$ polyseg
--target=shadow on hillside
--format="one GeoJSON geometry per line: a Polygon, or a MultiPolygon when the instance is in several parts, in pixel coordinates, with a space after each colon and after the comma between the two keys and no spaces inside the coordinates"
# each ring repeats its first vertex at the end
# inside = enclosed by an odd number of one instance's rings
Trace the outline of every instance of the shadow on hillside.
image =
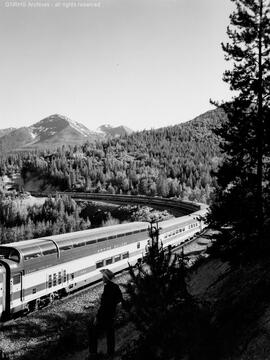
{"type": "Polygon", "coordinates": [[[214,308],[214,323],[219,333],[221,352],[227,356],[233,356],[241,358],[248,347],[250,342],[261,333],[264,333],[269,339],[270,333],[268,328],[268,335],[266,328],[262,328],[261,320],[269,306],[270,296],[269,288],[270,286],[270,264],[266,262],[261,264],[251,266],[247,266],[236,270],[227,277],[222,283],[219,289],[217,289],[219,296],[214,308]]]}
{"type": "Polygon", "coordinates": [[[80,313],[69,311],[58,313],[54,313],[38,314],[34,317],[26,317],[16,322],[15,321],[5,326],[3,330],[5,339],[9,340],[12,342],[17,343],[17,349],[9,353],[9,354],[12,359],[28,360],[43,360],[48,359],[52,360],[59,355],[73,352],[87,346],[87,325],[90,317],[84,313],[80,313]]]}

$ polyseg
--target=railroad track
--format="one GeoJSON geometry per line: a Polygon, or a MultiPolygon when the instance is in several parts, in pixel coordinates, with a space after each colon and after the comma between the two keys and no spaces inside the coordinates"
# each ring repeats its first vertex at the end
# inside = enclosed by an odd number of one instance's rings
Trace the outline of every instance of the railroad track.
{"type": "Polygon", "coordinates": [[[62,195],[66,195],[70,196],[74,199],[81,200],[88,200],[93,201],[93,200],[106,202],[135,204],[139,204],[159,207],[171,209],[179,211],[182,215],[189,214],[198,210],[203,207],[206,207],[206,205],[187,201],[182,201],[176,198],[170,198],[152,197],[140,195],[133,196],[133,195],[112,194],[102,193],[73,192],[57,192],[53,193],[45,192],[41,193],[39,192],[31,191],[30,194],[36,197],[44,197],[57,194],[62,195]]]}

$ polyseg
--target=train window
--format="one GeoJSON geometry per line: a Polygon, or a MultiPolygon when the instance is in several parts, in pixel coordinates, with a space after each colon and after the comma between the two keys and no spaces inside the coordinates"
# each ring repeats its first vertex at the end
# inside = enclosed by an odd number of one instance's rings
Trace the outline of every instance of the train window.
{"type": "Polygon", "coordinates": [[[34,254],[29,254],[24,256],[24,260],[27,260],[25,261],[37,258],[41,256],[41,254],[39,253],[32,253],[34,254]]]}
{"type": "Polygon", "coordinates": [[[114,237],[105,238],[107,237],[99,239],[98,238],[98,242],[101,242],[111,238],[112,238],[114,237]]]}
{"type": "Polygon", "coordinates": [[[60,250],[62,251],[71,250],[73,247],[73,241],[69,238],[70,239],[65,239],[57,244],[59,244],[59,246],[60,250]]]}
{"type": "Polygon", "coordinates": [[[129,252],[124,253],[122,255],[122,259],[123,259],[129,258],[129,252]]]}
{"type": "Polygon", "coordinates": [[[13,285],[19,284],[21,280],[21,274],[17,274],[13,276],[13,285]]]}
{"type": "Polygon", "coordinates": [[[137,249],[141,248],[140,247],[140,242],[138,242],[137,245],[137,249]]]}
{"type": "Polygon", "coordinates": [[[86,240],[86,245],[90,245],[96,243],[96,240],[88,240],[87,242],[86,240]]]}
{"type": "Polygon", "coordinates": [[[57,284],[57,275],[55,272],[53,275],[53,286],[56,286],[57,284]]]}
{"type": "Polygon", "coordinates": [[[70,250],[73,248],[73,245],[69,244],[71,245],[66,245],[60,246],[60,249],[61,251],[70,250]]]}
{"type": "Polygon", "coordinates": [[[56,248],[54,249],[43,250],[43,254],[44,256],[49,255],[51,255],[57,253],[57,249],[56,248]]]}
{"type": "Polygon", "coordinates": [[[85,242],[80,242],[78,243],[74,243],[73,246],[74,248],[79,247],[85,246],[85,242]]]}
{"type": "Polygon", "coordinates": [[[100,261],[96,263],[96,268],[98,269],[104,266],[103,261],[100,261]]]}
{"type": "Polygon", "coordinates": [[[58,284],[61,284],[62,281],[61,272],[58,272],[58,284]]]}
{"type": "Polygon", "coordinates": [[[66,282],[67,280],[67,275],[66,270],[64,270],[63,275],[63,282],[66,282]]]}
{"type": "Polygon", "coordinates": [[[71,273],[70,276],[71,276],[71,280],[74,280],[74,273],[71,273]]]}
{"type": "Polygon", "coordinates": [[[105,260],[105,264],[108,265],[112,264],[112,260],[114,259],[110,258],[105,260]]]}
{"type": "Polygon", "coordinates": [[[39,247],[34,245],[32,246],[26,246],[23,248],[21,250],[24,256],[24,260],[28,260],[37,258],[41,256],[42,256],[41,251],[39,247]]]}
{"type": "Polygon", "coordinates": [[[44,256],[49,255],[56,254],[57,252],[57,248],[55,244],[53,242],[49,241],[45,243],[41,243],[39,246],[40,249],[43,256],[44,254],[44,256]]]}
{"type": "Polygon", "coordinates": [[[121,255],[118,255],[114,257],[114,262],[117,262],[121,260],[121,255]]]}
{"type": "Polygon", "coordinates": [[[33,288],[32,290],[32,294],[35,294],[36,292],[36,288],[33,288]]]}
{"type": "Polygon", "coordinates": [[[117,237],[114,235],[111,236],[110,237],[109,235],[108,240],[113,239],[115,239],[117,237]]]}
{"type": "Polygon", "coordinates": [[[48,286],[49,288],[52,287],[52,275],[49,275],[48,280],[48,286]]]}
{"type": "Polygon", "coordinates": [[[19,255],[16,251],[12,250],[11,250],[8,256],[8,259],[18,262],[20,261],[20,259],[19,255]]]}

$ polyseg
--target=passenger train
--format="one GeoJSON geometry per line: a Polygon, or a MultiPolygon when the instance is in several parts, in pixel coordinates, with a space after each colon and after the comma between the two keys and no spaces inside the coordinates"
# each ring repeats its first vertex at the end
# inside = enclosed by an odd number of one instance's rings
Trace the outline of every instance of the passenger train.
{"type": "MultiPolygon", "coordinates": [[[[6,320],[21,312],[28,312],[39,308],[50,302],[55,298],[76,290],[101,279],[100,270],[105,267],[114,272],[118,272],[128,267],[128,263],[133,265],[145,255],[147,243],[150,239],[147,222],[134,222],[100,228],[81,231],[6,244],[0,246],[0,320],[6,320]]],[[[202,206],[199,210],[189,215],[160,222],[159,240],[165,247],[169,245],[175,246],[189,239],[204,228],[203,217],[206,213],[208,207],[202,206]]]]}

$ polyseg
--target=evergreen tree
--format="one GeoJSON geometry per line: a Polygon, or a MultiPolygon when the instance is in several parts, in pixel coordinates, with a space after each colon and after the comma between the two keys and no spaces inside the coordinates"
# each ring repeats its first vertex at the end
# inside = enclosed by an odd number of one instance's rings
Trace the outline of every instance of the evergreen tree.
{"type": "Polygon", "coordinates": [[[191,296],[186,282],[187,270],[186,262],[183,256],[173,253],[170,247],[165,249],[158,245],[158,236],[156,232],[152,237],[152,242],[149,247],[143,262],[139,260],[135,267],[129,267],[130,279],[128,283],[124,285],[126,289],[125,307],[128,312],[130,319],[136,327],[140,335],[138,340],[122,358],[126,360],[134,360],[149,359],[153,360],[192,359],[200,359],[215,360],[219,358],[216,334],[216,330],[210,322],[211,315],[206,306],[191,296]],[[209,339],[211,339],[211,346],[209,346],[209,339]]]}
{"type": "Polygon", "coordinates": [[[242,241],[258,239],[262,240],[264,236],[264,226],[267,215],[267,189],[269,185],[269,146],[270,142],[269,131],[270,97],[270,5],[268,0],[232,0],[236,6],[236,10],[230,15],[230,25],[227,30],[230,42],[222,45],[226,60],[233,61],[233,68],[225,72],[224,79],[235,93],[233,101],[222,105],[228,116],[228,120],[217,133],[224,139],[222,147],[225,153],[225,159],[218,173],[218,179],[219,189],[217,193],[216,200],[212,208],[212,221],[217,227],[226,226],[230,231],[235,243],[239,244],[238,240],[242,241]]]}

